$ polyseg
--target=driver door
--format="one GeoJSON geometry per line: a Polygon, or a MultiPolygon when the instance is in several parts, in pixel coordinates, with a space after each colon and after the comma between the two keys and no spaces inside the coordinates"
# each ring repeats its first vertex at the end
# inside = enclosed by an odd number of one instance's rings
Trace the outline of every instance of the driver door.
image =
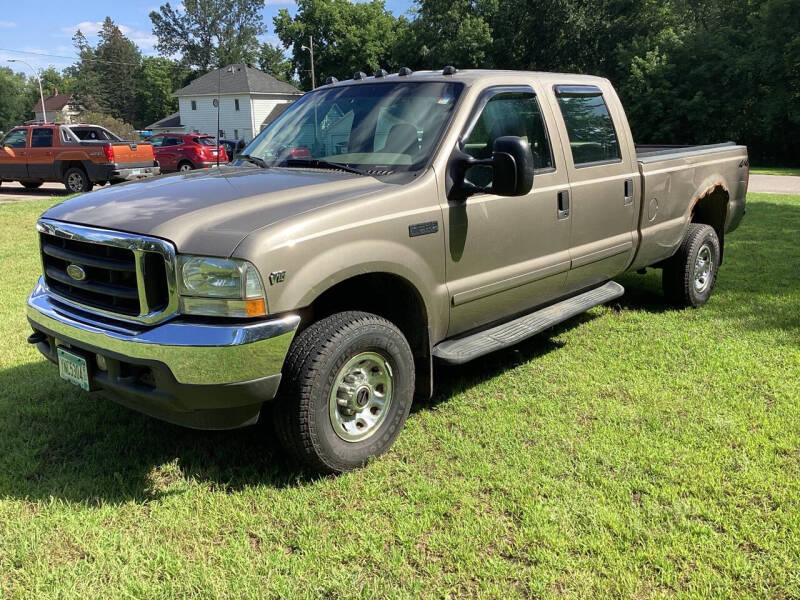
{"type": "MultiPolygon", "coordinates": [[[[443,207],[447,237],[446,274],[451,303],[448,337],[533,308],[563,294],[570,264],[569,253],[571,217],[558,211],[559,193],[568,191],[568,181],[562,158],[553,155],[550,139],[557,132],[546,125],[553,120],[546,102],[541,103],[532,87],[503,86],[489,89],[478,99],[474,113],[461,138],[462,150],[477,158],[491,157],[494,140],[502,136],[526,137],[534,154],[535,173],[532,190],[525,196],[505,197],[484,193],[471,196],[464,201],[449,200],[443,207]]],[[[490,168],[477,166],[467,171],[467,179],[476,185],[489,186],[493,175],[490,168]]]]}
{"type": "Polygon", "coordinates": [[[5,180],[19,180],[27,178],[27,129],[14,129],[7,134],[0,145],[0,179],[5,180]]]}

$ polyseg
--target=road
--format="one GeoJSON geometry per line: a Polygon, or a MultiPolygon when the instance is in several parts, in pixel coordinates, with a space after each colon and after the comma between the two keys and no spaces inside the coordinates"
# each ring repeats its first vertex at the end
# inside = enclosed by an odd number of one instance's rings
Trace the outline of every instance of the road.
{"type": "Polygon", "coordinates": [[[47,198],[67,195],[64,184],[59,183],[46,183],[36,190],[28,190],[24,188],[17,182],[3,182],[0,188],[0,203],[19,201],[41,198],[47,198]]]}
{"type": "Polygon", "coordinates": [[[796,194],[800,195],[800,177],[796,176],[784,176],[762,175],[751,174],[750,177],[748,191],[753,192],[757,192],[781,194],[796,194]]]}

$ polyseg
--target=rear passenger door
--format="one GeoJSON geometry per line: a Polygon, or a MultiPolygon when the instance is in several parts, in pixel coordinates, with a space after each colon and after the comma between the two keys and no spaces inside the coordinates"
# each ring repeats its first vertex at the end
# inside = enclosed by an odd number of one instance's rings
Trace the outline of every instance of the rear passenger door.
{"type": "Polygon", "coordinates": [[[561,137],[564,141],[570,187],[572,224],[570,249],[571,267],[567,283],[569,290],[576,290],[607,281],[622,272],[630,262],[634,251],[635,207],[635,184],[638,180],[638,171],[626,138],[616,126],[617,121],[624,123],[613,111],[619,104],[613,90],[591,85],[556,85],[554,91],[561,137]]]}
{"type": "Polygon", "coordinates": [[[47,180],[55,178],[54,157],[54,127],[35,127],[31,129],[31,136],[30,149],[28,150],[27,163],[28,178],[35,180],[47,180]]]}

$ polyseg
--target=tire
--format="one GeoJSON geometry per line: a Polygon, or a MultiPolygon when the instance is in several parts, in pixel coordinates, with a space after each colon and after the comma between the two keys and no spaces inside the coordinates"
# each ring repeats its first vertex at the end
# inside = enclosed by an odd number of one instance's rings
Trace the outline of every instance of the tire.
{"type": "Polygon", "coordinates": [[[69,193],[89,192],[93,188],[93,184],[89,179],[85,171],[77,166],[69,169],[65,172],[63,181],[66,188],[69,193]]]}
{"type": "Polygon", "coordinates": [[[413,398],[415,377],[413,356],[407,341],[397,327],[385,319],[370,313],[349,311],[335,314],[313,324],[298,335],[292,343],[284,364],[281,393],[274,403],[273,416],[277,436],[285,450],[315,471],[327,473],[339,473],[362,466],[369,458],[383,454],[393,443],[407,419],[413,398]]]}
{"type": "Polygon", "coordinates": [[[675,306],[696,308],[705,304],[713,291],[720,261],[720,242],[714,229],[708,225],[691,223],[678,251],[663,268],[662,277],[662,285],[666,299],[675,306]]]}
{"type": "Polygon", "coordinates": [[[20,182],[23,187],[31,190],[40,188],[43,184],[43,182],[20,182]]]}
{"type": "Polygon", "coordinates": [[[187,161],[183,161],[178,164],[177,171],[182,172],[190,171],[195,169],[194,165],[191,162],[187,161]]]}

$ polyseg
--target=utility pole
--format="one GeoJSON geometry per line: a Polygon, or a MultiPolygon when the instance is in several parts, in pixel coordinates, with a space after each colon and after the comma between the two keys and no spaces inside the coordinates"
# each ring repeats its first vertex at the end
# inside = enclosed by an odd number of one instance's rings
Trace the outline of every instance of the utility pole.
{"type": "Polygon", "coordinates": [[[43,116],[43,120],[46,124],[47,120],[46,109],[44,99],[42,87],[41,78],[38,73],[30,64],[23,60],[19,59],[8,59],[8,62],[14,63],[18,62],[27,65],[33,72],[37,79],[39,87],[41,104],[42,108],[43,116]]]}
{"type": "Polygon", "coordinates": [[[312,90],[316,88],[315,81],[314,59],[313,42],[313,36],[309,35],[309,46],[304,46],[306,45],[301,46],[301,50],[305,50],[309,51],[310,55],[311,68],[312,90]]]}

